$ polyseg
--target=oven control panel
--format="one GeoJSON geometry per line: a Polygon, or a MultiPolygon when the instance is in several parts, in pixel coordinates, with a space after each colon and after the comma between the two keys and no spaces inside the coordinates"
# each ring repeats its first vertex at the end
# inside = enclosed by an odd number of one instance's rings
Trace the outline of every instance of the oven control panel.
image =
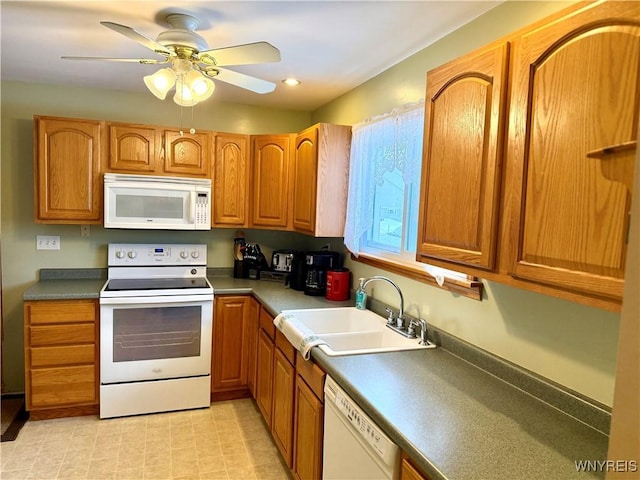
{"type": "Polygon", "coordinates": [[[207,245],[201,244],[108,244],[108,266],[150,266],[165,265],[169,266],[174,265],[207,265],[207,245]]]}

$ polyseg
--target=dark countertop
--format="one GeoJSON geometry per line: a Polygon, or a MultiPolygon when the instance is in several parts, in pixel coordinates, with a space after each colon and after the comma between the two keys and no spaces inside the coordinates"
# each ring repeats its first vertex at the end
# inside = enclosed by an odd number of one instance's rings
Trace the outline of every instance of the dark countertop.
{"type": "MultiPolygon", "coordinates": [[[[600,478],[605,474],[581,473],[576,470],[575,461],[605,460],[609,438],[600,432],[441,348],[425,350],[331,357],[314,347],[312,356],[367,413],[433,480],[444,479],[545,479],[600,478]]],[[[278,283],[217,276],[209,276],[216,294],[253,294],[274,315],[285,309],[351,306],[353,301],[331,302],[321,297],[312,297],[289,289],[278,283]]],[[[24,300],[97,298],[105,279],[59,279],[39,281],[24,292],[24,300]]]]}

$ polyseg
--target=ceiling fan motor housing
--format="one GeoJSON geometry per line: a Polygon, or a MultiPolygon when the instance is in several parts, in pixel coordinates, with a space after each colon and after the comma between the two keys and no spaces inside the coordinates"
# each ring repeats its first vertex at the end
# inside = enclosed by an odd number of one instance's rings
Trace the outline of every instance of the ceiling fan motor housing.
{"type": "Polygon", "coordinates": [[[190,15],[182,14],[171,14],[167,16],[167,21],[172,28],[161,33],[156,37],[156,42],[166,46],[181,46],[188,47],[197,51],[207,50],[208,46],[206,40],[194,31],[199,25],[198,20],[190,15]]]}

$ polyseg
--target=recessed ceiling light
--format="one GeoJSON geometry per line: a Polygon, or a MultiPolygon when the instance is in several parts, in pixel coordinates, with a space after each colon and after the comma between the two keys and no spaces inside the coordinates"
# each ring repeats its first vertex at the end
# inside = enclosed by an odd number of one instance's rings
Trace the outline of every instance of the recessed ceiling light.
{"type": "Polygon", "coordinates": [[[296,86],[300,84],[301,82],[298,80],[294,78],[287,78],[281,81],[284,83],[290,86],[296,86]]]}

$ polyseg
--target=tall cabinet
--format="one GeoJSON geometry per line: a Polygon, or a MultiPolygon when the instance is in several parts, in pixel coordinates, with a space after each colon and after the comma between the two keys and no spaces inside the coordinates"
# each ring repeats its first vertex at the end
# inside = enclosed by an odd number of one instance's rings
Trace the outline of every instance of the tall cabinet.
{"type": "Polygon", "coordinates": [[[638,97],[640,90],[640,9],[637,2],[606,2],[584,8],[562,20],[524,34],[513,42],[513,58],[506,186],[510,202],[509,219],[512,253],[510,271],[515,277],[607,297],[621,298],[622,294],[638,119],[638,97]]]}

